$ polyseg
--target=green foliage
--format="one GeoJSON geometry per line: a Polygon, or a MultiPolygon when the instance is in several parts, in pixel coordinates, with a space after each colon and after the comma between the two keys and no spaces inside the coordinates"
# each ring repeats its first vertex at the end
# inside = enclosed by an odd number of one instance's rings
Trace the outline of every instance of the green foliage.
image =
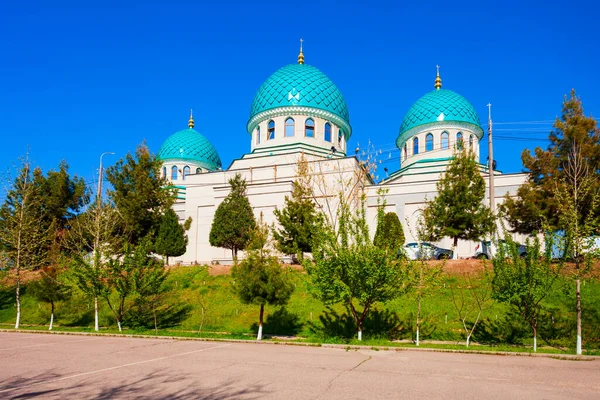
{"type": "Polygon", "coordinates": [[[426,235],[429,240],[438,240],[446,236],[454,239],[454,248],[458,244],[458,239],[469,240],[478,240],[487,233],[491,233],[495,228],[494,217],[489,208],[484,204],[485,192],[485,182],[480,173],[478,165],[472,152],[459,151],[450,163],[443,177],[438,181],[437,186],[438,194],[433,201],[428,201],[423,213],[426,235]]]}
{"type": "Polygon", "coordinates": [[[293,291],[293,287],[288,274],[281,266],[277,258],[269,251],[268,229],[261,221],[253,231],[248,245],[246,258],[232,268],[233,289],[243,304],[272,305],[283,305],[287,303],[293,291]]]}
{"type": "Polygon", "coordinates": [[[405,292],[408,286],[408,280],[403,260],[398,260],[396,250],[389,250],[375,246],[370,239],[366,217],[364,195],[361,201],[361,205],[356,215],[351,215],[349,204],[340,195],[340,207],[338,211],[339,230],[336,232],[333,227],[323,223],[317,231],[313,260],[306,261],[305,266],[316,290],[315,295],[327,305],[342,303],[348,307],[356,323],[360,338],[362,334],[362,324],[369,311],[376,302],[385,302],[393,299],[405,292]]]}
{"type": "Polygon", "coordinates": [[[591,215],[597,228],[600,215],[600,206],[592,199],[600,190],[600,130],[594,117],[585,117],[581,101],[572,89],[569,99],[565,96],[561,117],[556,119],[553,130],[549,136],[550,146],[546,149],[536,148],[533,154],[527,149],[521,154],[523,164],[529,176],[527,182],[519,187],[516,198],[506,196],[502,209],[514,232],[533,233],[541,232],[545,226],[549,226],[551,230],[564,229],[564,224],[560,222],[561,208],[565,203],[556,197],[557,187],[572,194],[574,189],[564,188],[565,179],[570,180],[570,166],[574,155],[572,150],[576,149],[579,157],[591,177],[590,188],[577,202],[575,211],[579,216],[578,223],[583,225],[585,216],[591,215]]]}
{"type": "Polygon", "coordinates": [[[543,309],[543,302],[550,294],[559,277],[559,270],[557,265],[552,263],[552,237],[548,236],[545,245],[546,251],[542,253],[539,238],[535,237],[532,245],[528,247],[526,256],[522,257],[519,253],[518,245],[511,240],[510,236],[506,236],[506,247],[499,243],[497,252],[492,260],[494,269],[493,286],[493,296],[496,300],[507,303],[514,307],[529,325],[536,341],[540,315],[543,309]]]}
{"type": "Polygon", "coordinates": [[[155,238],[162,216],[170,207],[174,200],[174,192],[165,189],[166,181],[160,174],[161,160],[154,155],[150,153],[146,145],[142,144],[136,149],[135,158],[131,153],[106,170],[107,179],[113,187],[108,191],[109,197],[120,213],[122,220],[118,227],[118,235],[123,237],[123,241],[135,245],[139,244],[146,237],[155,238]]]}
{"type": "Polygon", "coordinates": [[[392,251],[398,251],[403,245],[405,241],[405,237],[402,225],[396,213],[392,212],[387,212],[383,217],[378,220],[378,222],[373,242],[375,246],[392,251]]]}
{"type": "Polygon", "coordinates": [[[40,279],[33,281],[28,284],[28,292],[38,300],[42,302],[53,304],[60,301],[64,301],[69,299],[71,294],[71,289],[63,280],[62,276],[63,272],[55,266],[46,266],[41,269],[41,274],[40,279]]]}
{"type": "Polygon", "coordinates": [[[291,197],[285,196],[285,207],[281,210],[273,210],[281,229],[273,229],[273,236],[276,241],[278,250],[285,254],[291,254],[298,255],[301,263],[303,259],[303,253],[308,253],[312,252],[313,233],[317,224],[322,216],[316,210],[312,189],[308,176],[307,166],[305,162],[300,161],[299,166],[299,179],[293,182],[293,188],[291,197]]]}
{"type": "Polygon", "coordinates": [[[170,207],[162,217],[155,243],[154,250],[156,253],[167,257],[167,266],[168,264],[168,258],[171,256],[179,256],[185,253],[188,240],[183,226],[179,223],[176,213],[170,207]]]}
{"type": "Polygon", "coordinates": [[[246,183],[238,173],[234,178],[230,179],[231,191],[229,194],[218,207],[215,213],[209,236],[209,241],[211,246],[226,248],[231,250],[235,259],[239,250],[244,250],[252,232],[256,225],[253,211],[246,194],[246,183]]]}

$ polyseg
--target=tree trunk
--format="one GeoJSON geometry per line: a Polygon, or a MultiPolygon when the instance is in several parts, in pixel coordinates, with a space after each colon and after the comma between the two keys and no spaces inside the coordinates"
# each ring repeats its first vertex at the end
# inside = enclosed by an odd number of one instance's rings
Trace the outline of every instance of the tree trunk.
{"type": "Polygon", "coordinates": [[[118,320],[117,321],[119,332],[122,332],[121,322],[118,320]]]}
{"type": "Polygon", "coordinates": [[[153,306],[154,325],[155,327],[155,334],[158,334],[157,327],[157,321],[156,308],[153,306]]]}
{"type": "Polygon", "coordinates": [[[471,334],[468,334],[468,335],[466,339],[466,346],[468,349],[470,342],[471,334]]]}
{"type": "Polygon", "coordinates": [[[533,326],[533,351],[536,352],[537,352],[537,330],[536,326],[533,326]]]}
{"type": "Polygon", "coordinates": [[[166,255],[166,266],[170,265],[169,264],[169,257],[170,256],[166,255]]]}
{"type": "Polygon", "coordinates": [[[581,285],[579,276],[576,281],[576,301],[577,323],[577,332],[576,355],[582,355],[582,340],[581,317],[581,285]]]}
{"type": "Polygon", "coordinates": [[[96,332],[99,331],[98,311],[98,297],[96,296],[94,296],[94,316],[95,314],[94,321],[94,328],[96,332]]]}
{"type": "Polygon", "coordinates": [[[458,237],[454,238],[452,251],[453,251],[452,259],[456,260],[458,257],[457,251],[458,237]]]}
{"type": "Polygon", "coordinates": [[[261,304],[260,307],[259,326],[257,337],[257,341],[263,340],[262,339],[263,324],[264,308],[264,304],[261,304]]]}
{"type": "Polygon", "coordinates": [[[17,313],[16,318],[15,329],[19,329],[20,323],[21,310],[20,299],[20,268],[16,268],[16,299],[17,313]]]}
{"type": "Polygon", "coordinates": [[[52,330],[53,328],[54,312],[55,308],[54,303],[53,301],[50,302],[51,306],[51,317],[50,321],[49,330],[52,330]]]}
{"type": "Polygon", "coordinates": [[[421,296],[422,295],[418,294],[417,314],[416,323],[416,346],[420,346],[420,322],[421,302],[421,296]]]}
{"type": "Polygon", "coordinates": [[[362,341],[362,328],[359,324],[358,331],[358,340],[361,341],[362,341]]]}
{"type": "Polygon", "coordinates": [[[206,308],[202,307],[202,317],[201,322],[200,324],[198,333],[200,334],[202,330],[205,319],[205,309],[206,308]]]}

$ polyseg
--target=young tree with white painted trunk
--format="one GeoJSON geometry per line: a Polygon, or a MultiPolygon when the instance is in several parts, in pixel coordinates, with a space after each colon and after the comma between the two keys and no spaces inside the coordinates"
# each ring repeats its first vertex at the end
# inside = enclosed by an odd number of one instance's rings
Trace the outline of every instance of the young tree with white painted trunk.
{"type": "Polygon", "coordinates": [[[15,296],[17,312],[15,324],[15,329],[19,329],[21,317],[21,277],[23,270],[30,270],[44,265],[47,258],[45,247],[47,236],[47,230],[40,222],[43,215],[42,199],[33,178],[33,171],[28,159],[24,158],[16,178],[12,181],[6,191],[5,201],[0,207],[0,248],[4,253],[5,262],[15,279],[15,296]]]}
{"type": "Polygon", "coordinates": [[[39,301],[50,304],[51,309],[49,330],[53,329],[56,302],[68,300],[71,296],[70,287],[62,280],[63,271],[59,268],[55,266],[46,266],[41,269],[40,279],[33,281],[28,284],[28,293],[31,293],[39,301]]]}
{"type": "Polygon", "coordinates": [[[506,240],[506,245],[498,245],[498,252],[493,257],[494,276],[492,281],[493,289],[493,297],[498,301],[507,303],[514,307],[528,324],[532,330],[533,338],[533,351],[537,352],[537,333],[540,314],[542,310],[543,303],[557,283],[560,275],[560,264],[552,263],[552,237],[548,235],[545,246],[545,251],[541,252],[541,245],[539,239],[535,237],[533,243],[529,246],[525,258],[520,254],[518,245],[507,235],[506,240]]]}
{"type": "Polygon", "coordinates": [[[243,304],[255,304],[260,306],[259,324],[257,340],[262,340],[264,310],[265,304],[282,306],[288,302],[294,288],[287,269],[282,268],[277,257],[272,254],[272,247],[269,238],[269,228],[262,222],[262,218],[250,234],[250,239],[245,246],[246,256],[240,263],[236,263],[232,268],[233,290],[243,304]]]}
{"type": "Polygon", "coordinates": [[[451,296],[457,315],[466,336],[466,347],[469,347],[472,336],[475,331],[478,324],[481,320],[483,313],[490,308],[494,304],[492,285],[492,278],[493,274],[489,267],[484,263],[482,272],[469,272],[460,275],[455,282],[450,284],[451,296]],[[459,283],[458,279],[462,280],[459,283]]]}
{"type": "MultiPolygon", "coordinates": [[[[407,291],[410,281],[406,268],[409,264],[403,259],[398,257],[398,250],[374,245],[369,234],[366,216],[366,198],[362,196],[358,210],[351,213],[351,208],[340,193],[340,206],[338,210],[337,230],[326,222],[322,222],[316,232],[313,248],[313,260],[306,260],[305,266],[316,289],[315,295],[326,304],[342,303],[348,307],[357,326],[358,340],[362,340],[363,322],[375,303],[388,301],[398,297],[407,291]]],[[[379,218],[383,218],[384,205],[380,204],[379,218]]]]}

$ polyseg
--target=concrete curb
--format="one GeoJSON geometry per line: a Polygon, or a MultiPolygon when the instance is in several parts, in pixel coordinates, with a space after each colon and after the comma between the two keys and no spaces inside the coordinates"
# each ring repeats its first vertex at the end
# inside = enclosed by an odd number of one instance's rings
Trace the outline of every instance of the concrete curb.
{"type": "Polygon", "coordinates": [[[506,356],[535,357],[540,357],[565,360],[580,361],[591,361],[600,360],[600,356],[542,353],[515,352],[499,351],[447,349],[385,346],[352,345],[319,343],[278,341],[261,341],[240,339],[216,338],[203,338],[176,336],[161,336],[134,334],[104,333],[96,332],[78,332],[62,331],[10,329],[0,328],[0,332],[11,333],[25,333],[55,335],[90,336],[124,338],[155,339],[190,341],[217,342],[244,343],[260,345],[284,345],[293,346],[316,347],[347,350],[348,351],[353,350],[398,351],[434,352],[447,353],[472,354],[506,356]]]}

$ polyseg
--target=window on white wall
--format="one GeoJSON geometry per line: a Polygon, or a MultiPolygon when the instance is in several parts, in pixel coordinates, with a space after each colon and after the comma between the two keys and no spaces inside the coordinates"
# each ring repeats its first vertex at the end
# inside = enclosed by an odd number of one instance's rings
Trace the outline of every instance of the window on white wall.
{"type": "Polygon", "coordinates": [[[307,118],[305,124],[305,136],[308,137],[315,137],[315,124],[313,119],[309,118],[307,118]]]}
{"type": "Polygon", "coordinates": [[[426,151],[432,151],[433,149],[434,144],[433,143],[433,134],[429,133],[426,136],[426,151]]]}
{"type": "Polygon", "coordinates": [[[448,149],[449,147],[449,136],[448,132],[443,132],[441,135],[441,149],[448,149]]]}
{"type": "Polygon", "coordinates": [[[185,166],[183,170],[183,180],[187,179],[186,178],[190,173],[190,168],[189,166],[185,166]]]}
{"type": "Polygon", "coordinates": [[[275,138],[275,123],[272,119],[270,122],[269,120],[268,127],[267,140],[270,140],[275,138]]]}
{"type": "Polygon", "coordinates": [[[471,150],[473,149],[474,141],[474,136],[472,133],[469,138],[469,146],[471,150]]]}
{"type": "Polygon", "coordinates": [[[260,126],[257,126],[256,133],[256,144],[260,144],[261,137],[259,136],[261,135],[260,130],[260,126]]]}
{"type": "Polygon", "coordinates": [[[177,166],[172,166],[171,171],[171,180],[177,180],[178,170],[177,171],[177,166]]]}
{"type": "Polygon", "coordinates": [[[330,142],[332,141],[331,134],[331,125],[328,123],[326,123],[324,127],[324,140],[330,142]]]}
{"type": "Polygon", "coordinates": [[[458,132],[456,136],[456,147],[458,150],[462,150],[464,146],[463,145],[463,136],[461,132],[458,132]]]}
{"type": "Polygon", "coordinates": [[[290,117],[285,120],[285,136],[288,137],[293,137],[294,135],[295,126],[295,122],[293,118],[290,117]]]}
{"type": "Polygon", "coordinates": [[[419,154],[419,141],[417,137],[416,136],[413,140],[413,154],[415,155],[419,154]]]}

